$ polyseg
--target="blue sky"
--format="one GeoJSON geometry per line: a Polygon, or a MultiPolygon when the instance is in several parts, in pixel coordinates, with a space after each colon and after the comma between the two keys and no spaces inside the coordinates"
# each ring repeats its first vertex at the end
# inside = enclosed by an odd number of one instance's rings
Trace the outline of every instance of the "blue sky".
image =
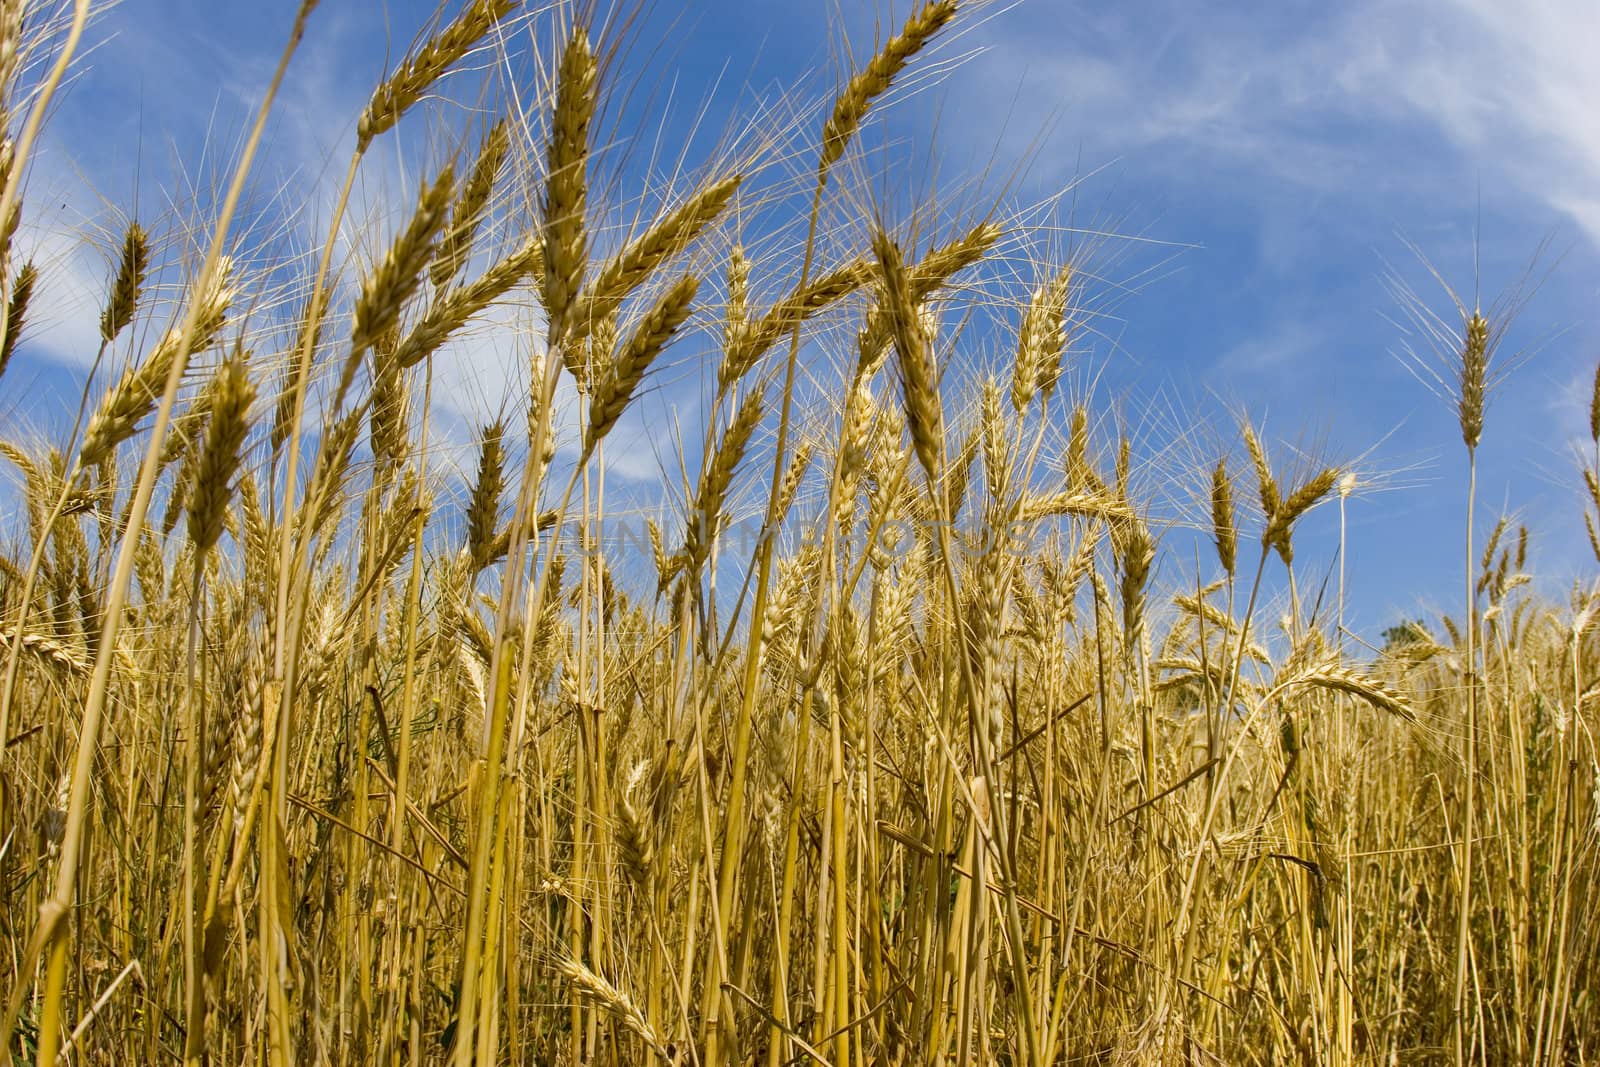
{"type": "MultiPolygon", "coordinates": [[[[1191,472],[1238,439],[1233,417],[1246,410],[1282,445],[1318,447],[1333,460],[1357,460],[1368,489],[1349,502],[1349,556],[1355,623],[1369,632],[1397,617],[1457,603],[1464,460],[1453,413],[1397,360],[1399,309],[1383,279],[1392,268],[1442,308],[1446,306],[1404,243],[1414,241],[1464,293],[1473,291],[1474,242],[1486,300],[1522,275],[1543,240],[1542,282],[1506,345],[1536,349],[1492,400],[1481,456],[1482,527],[1509,508],[1533,526],[1535,564],[1555,589],[1594,571],[1583,537],[1574,448],[1587,440],[1587,408],[1600,335],[1600,107],[1600,7],[1589,0],[1363,0],[1245,4],[1180,0],[1027,0],[977,5],[864,135],[871,183],[891,212],[934,186],[978,207],[998,196],[1014,208],[1071,194],[1052,214],[1058,245],[1091,241],[1094,318],[1071,373],[1106,412],[1122,412],[1153,458],[1148,481],[1168,497],[1161,517],[1174,524],[1199,517],[1173,472],[1191,472]]],[[[30,178],[22,249],[38,254],[51,295],[0,390],[0,421],[53,434],[75,407],[107,271],[104,234],[137,202],[141,219],[186,216],[190,200],[208,201],[282,45],[294,5],[122,0],[91,27],[94,49],[58,105],[30,178]]],[[[636,86],[633,126],[684,137],[703,104],[705,129],[720,133],[744,104],[796,86],[807,101],[829,99],[849,48],[858,56],[907,13],[908,3],[704,0],[649,6],[610,76],[636,86]]],[[[258,173],[257,201],[307,205],[279,239],[290,250],[312,244],[318,205],[341,170],[366,93],[434,10],[433,3],[324,3],[292,70],[258,173]]],[[[442,369],[463,427],[490,411],[511,353],[442,369]]],[[[407,156],[380,147],[368,196],[407,202],[416,183],[407,156]]],[[[654,419],[675,412],[689,439],[699,441],[691,372],[682,369],[653,396],[654,419]]],[[[637,423],[617,477],[648,489],[662,453],[649,425],[637,423]]],[[[1314,584],[1332,560],[1333,508],[1309,518],[1302,553],[1314,584]]],[[[1192,551],[1175,525],[1164,579],[1186,583],[1192,551]]]]}

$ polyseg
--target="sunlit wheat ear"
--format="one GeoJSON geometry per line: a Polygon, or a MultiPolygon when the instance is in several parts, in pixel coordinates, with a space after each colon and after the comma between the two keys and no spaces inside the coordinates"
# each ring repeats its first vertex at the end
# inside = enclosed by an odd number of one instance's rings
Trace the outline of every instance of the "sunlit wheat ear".
{"type": "Polygon", "coordinates": [[[600,267],[583,293],[572,316],[570,341],[574,343],[597,324],[615,316],[622,304],[663,262],[688,248],[722,213],[739,187],[741,177],[733,176],[704,186],[600,267]]]}
{"type": "Polygon", "coordinates": [[[1333,468],[1325,468],[1284,498],[1278,511],[1266,525],[1263,535],[1263,543],[1275,548],[1286,565],[1293,563],[1292,530],[1296,521],[1329,494],[1337,484],[1340,472],[1333,468]]]}
{"type": "Polygon", "coordinates": [[[1459,372],[1458,414],[1463,440],[1469,450],[1477,448],[1482,435],[1487,384],[1489,323],[1480,312],[1476,311],[1466,320],[1459,372]]]}
{"type": "Polygon", "coordinates": [[[874,101],[890,88],[894,80],[913,56],[928,44],[936,34],[954,18],[958,7],[953,0],[932,0],[910,17],[899,35],[891,38],[863,70],[854,75],[837,100],[823,130],[819,174],[824,176],[842,156],[874,101]]]}
{"type": "Polygon", "coordinates": [[[900,250],[881,228],[874,234],[873,245],[882,273],[885,305],[899,358],[907,418],[915,452],[931,486],[939,483],[944,434],[942,410],[939,403],[929,351],[929,345],[919,308],[912,299],[900,250]]]}
{"type": "MultiPolygon", "coordinates": [[[[919,306],[936,292],[950,283],[954,276],[981,261],[1003,234],[1003,229],[994,223],[983,222],[950,243],[930,251],[920,262],[906,267],[906,284],[913,302],[919,306]]],[[[892,332],[887,308],[880,301],[869,313],[857,339],[858,356],[857,379],[865,379],[875,375],[887,357],[892,339],[892,332]]]]}
{"type": "Polygon", "coordinates": [[[643,890],[649,887],[655,856],[654,829],[632,801],[645,764],[641,764],[639,769],[630,774],[628,784],[619,794],[616,812],[617,816],[615,839],[619,864],[637,888],[643,890]]]}
{"type": "Polygon", "coordinates": [[[736,338],[728,343],[718,371],[718,393],[724,394],[755,366],[760,357],[782,338],[789,335],[797,323],[803,323],[833,304],[861,288],[870,277],[866,266],[858,260],[829,273],[786,296],[765,312],[749,320],[737,332],[736,338]]]}
{"type": "Polygon", "coordinates": [[[422,283],[424,271],[435,250],[435,240],[447,216],[454,185],[454,170],[447,165],[421,193],[417,207],[404,231],[398,236],[384,258],[365,278],[355,305],[351,343],[352,357],[361,353],[394,327],[406,302],[422,283]]]}
{"type": "Polygon", "coordinates": [[[1144,621],[1145,592],[1155,554],[1155,543],[1145,522],[1136,516],[1113,524],[1111,528],[1112,543],[1120,574],[1119,590],[1123,611],[1124,632],[1131,637],[1140,632],[1144,621]]]}
{"type": "Polygon", "coordinates": [[[14,643],[20,645],[20,650],[57,669],[75,677],[88,673],[89,666],[84,660],[80,651],[47,634],[39,633],[24,633],[18,638],[14,631],[0,629],[0,653],[9,653],[14,643]]]}
{"type": "Polygon", "coordinates": [[[1600,446],[1600,363],[1597,363],[1594,376],[1589,412],[1589,427],[1592,442],[1600,446]]]}
{"type": "Polygon", "coordinates": [[[1245,440],[1257,477],[1258,493],[1264,518],[1264,528],[1272,526],[1281,508],[1281,496],[1278,484],[1269,466],[1264,449],[1253,427],[1247,424],[1242,428],[1245,440]]]}
{"type": "Polygon", "coordinates": [[[736,243],[729,253],[727,273],[727,297],[722,338],[724,353],[736,343],[740,331],[744,328],[748,315],[750,261],[742,245],[736,243]]]}
{"type": "Polygon", "coordinates": [[[1211,512],[1214,542],[1220,563],[1230,577],[1236,573],[1237,553],[1237,533],[1231,479],[1227,467],[1226,459],[1219,459],[1212,473],[1211,496],[1211,512]]]}
{"type": "Polygon", "coordinates": [[[394,360],[401,369],[410,369],[436,351],[474,318],[526,279],[537,277],[542,269],[543,257],[542,241],[533,237],[520,249],[490,267],[476,280],[451,290],[446,296],[434,300],[420,319],[397,345],[394,360]]]}
{"type": "Polygon", "coordinates": [[[639,323],[610,366],[594,384],[590,406],[590,416],[584,439],[585,450],[590,450],[610,432],[632,399],[644,374],[688,318],[698,287],[698,280],[687,274],[669,289],[639,323]]]}
{"type": "Polygon", "coordinates": [[[4,372],[13,354],[27,315],[28,308],[37,279],[37,271],[31,260],[20,269],[14,281],[11,298],[5,310],[4,340],[0,344],[0,376],[4,372]]]}
{"type": "Polygon", "coordinates": [[[1056,493],[1030,494],[1022,498],[1017,517],[1024,522],[1071,516],[1114,522],[1128,520],[1135,516],[1128,504],[1101,493],[1087,493],[1068,490],[1056,493]]]}
{"type": "Polygon", "coordinates": [[[395,357],[395,350],[398,340],[393,330],[380,339],[374,348],[372,379],[368,401],[370,447],[381,468],[392,470],[406,454],[409,446],[409,392],[404,374],[395,357]]]}
{"type": "Polygon", "coordinates": [[[506,158],[510,142],[507,124],[502,120],[495,123],[484,136],[473,164],[451,210],[450,221],[440,237],[437,254],[429,267],[429,278],[435,289],[443,289],[457,276],[466,262],[479,229],[485,217],[494,185],[506,158]]]}
{"type": "Polygon", "coordinates": [[[131,321],[137,309],[148,265],[147,235],[141,225],[133,221],[126,231],[117,271],[108,300],[100,318],[100,333],[102,341],[107,344],[113,341],[131,321]]]}
{"type": "Polygon", "coordinates": [[[580,962],[569,957],[557,959],[557,970],[573,984],[574,990],[578,996],[603,1010],[652,1049],[657,1054],[669,1062],[674,1061],[661,1036],[654,1031],[643,1012],[620,990],[580,962]]]}
{"type": "MultiPolygon", "coordinates": [[[[89,421],[79,459],[81,469],[96,467],[135,432],[139,423],[152,409],[163,388],[182,339],[182,328],[174,327],[163,337],[149,357],[142,363],[131,365],[112,389],[105,394],[99,407],[89,421]]],[[[224,259],[210,277],[208,289],[190,298],[199,303],[190,349],[192,353],[204,352],[213,345],[225,322],[228,308],[234,295],[231,260],[224,259]]]]}
{"type": "Polygon", "coordinates": [[[1381,681],[1335,661],[1316,663],[1297,673],[1287,682],[1279,685],[1305,685],[1342,692],[1357,697],[1377,709],[1397,716],[1414,724],[1417,719],[1409,701],[1398,691],[1381,681]]]}
{"type": "Polygon", "coordinates": [[[499,522],[500,499],[504,486],[503,422],[496,421],[485,427],[482,437],[477,475],[467,513],[467,552],[474,571],[482,570],[493,560],[499,522]]]}
{"type": "Polygon", "coordinates": [[[210,422],[188,503],[189,534],[197,556],[203,558],[220,538],[225,513],[232,495],[232,483],[241,459],[241,449],[249,427],[249,410],[256,393],[247,373],[248,354],[239,349],[218,370],[211,388],[213,395],[210,422]]]}
{"type": "Polygon", "coordinates": [[[800,443],[787,469],[774,502],[773,520],[775,524],[781,526],[790,511],[814,454],[816,444],[808,439],[800,443]]]}
{"type": "Polygon", "coordinates": [[[1068,435],[1068,445],[1063,458],[1063,469],[1068,488],[1077,491],[1103,495],[1107,493],[1105,484],[1095,469],[1095,463],[1090,453],[1089,424],[1088,410],[1084,405],[1077,405],[1072,412],[1068,435]]]}
{"type": "Polygon", "coordinates": [[[23,52],[24,16],[28,5],[12,0],[0,5],[0,121],[0,128],[9,125],[11,101],[9,97],[23,52]]]}
{"type": "Polygon", "coordinates": [[[857,387],[845,400],[845,416],[841,428],[836,461],[838,487],[830,520],[841,540],[849,539],[856,506],[856,497],[860,479],[865,471],[875,418],[876,407],[865,387],[857,387]]]}
{"type": "Polygon", "coordinates": [[[514,6],[514,0],[474,0],[452,23],[424,43],[422,47],[402,64],[401,68],[377,89],[358,120],[357,152],[364,152],[373,140],[392,128],[410,108],[418,102],[432,85],[477,46],[514,6]]]}
{"type": "Polygon", "coordinates": [[[691,578],[699,572],[709,556],[712,539],[724,517],[723,505],[735,472],[764,413],[764,399],[760,391],[753,391],[744,398],[724,432],[709,462],[705,465],[692,508],[687,520],[685,550],[689,565],[691,578]]]}
{"type": "Polygon", "coordinates": [[[1011,390],[1012,407],[1020,414],[1036,394],[1050,395],[1061,374],[1061,360],[1067,343],[1066,316],[1072,274],[1071,267],[1065,267],[1035,291],[1024,313],[1020,329],[1011,390]]]}
{"type": "Polygon", "coordinates": [[[562,343],[587,264],[588,254],[586,233],[588,137],[596,101],[596,65],[586,29],[575,25],[563,51],[546,153],[546,180],[544,206],[545,266],[543,280],[543,297],[552,345],[562,343]]]}

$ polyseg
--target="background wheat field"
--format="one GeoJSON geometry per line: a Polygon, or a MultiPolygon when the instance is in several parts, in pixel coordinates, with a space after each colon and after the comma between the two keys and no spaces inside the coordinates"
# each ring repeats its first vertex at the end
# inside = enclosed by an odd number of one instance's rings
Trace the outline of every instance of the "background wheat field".
{"type": "MultiPolygon", "coordinates": [[[[1345,626],[1344,507],[1383,472],[1275,438],[1246,410],[1181,448],[1146,454],[1126,409],[1097,403],[1074,354],[1103,307],[1102,240],[1065,241],[1035,211],[887,170],[863,142],[875,118],[948,66],[937,48],[995,5],[928,0],[855,45],[837,88],[733,121],[702,156],[618,162],[617,115],[642,105],[612,61],[636,30],[628,7],[466,0],[421,26],[357,115],[349,161],[329,159],[312,237],[270,240],[253,175],[267,122],[323,12],[305,0],[253,122],[228,149],[211,206],[94,235],[107,263],[96,306],[79,309],[99,348],[73,426],[52,438],[0,425],[14,508],[0,541],[0,1050],[15,1064],[888,1064],[1591,1064],[1600,1060],[1600,630],[1600,375],[1564,512],[1509,522],[1477,498],[1477,464],[1531,286],[1428,260],[1392,279],[1398,350],[1459,426],[1448,477],[1420,489],[1459,502],[1455,585],[1445,611],[1365,635],[1345,626]],[[439,421],[435,355],[487,337],[516,355],[516,393],[453,463],[439,421]],[[682,461],[647,508],[608,485],[618,426],[669,376],[698,382],[692,414],[648,427],[682,461]],[[1532,579],[1529,543],[1555,524],[1587,524],[1594,555],[1570,587],[1532,579]],[[416,165],[373,211],[361,191],[399,144],[416,165]],[[1340,516],[1338,544],[1295,541],[1310,513],[1340,516]]],[[[0,375],[54,281],[26,252],[30,154],[75,69],[116,57],[83,47],[88,1],[0,0],[0,375]]]]}

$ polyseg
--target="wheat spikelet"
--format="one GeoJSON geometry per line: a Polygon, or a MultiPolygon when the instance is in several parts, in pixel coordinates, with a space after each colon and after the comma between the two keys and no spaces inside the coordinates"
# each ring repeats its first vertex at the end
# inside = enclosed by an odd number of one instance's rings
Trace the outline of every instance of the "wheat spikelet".
{"type": "Polygon", "coordinates": [[[704,468],[687,525],[685,550],[691,575],[698,573],[709,555],[712,540],[723,517],[723,502],[736,470],[743,457],[751,437],[764,413],[764,399],[760,391],[752,391],[742,401],[729,424],[725,429],[710,462],[704,468]]]}
{"type": "Polygon", "coordinates": [[[992,376],[985,379],[980,391],[979,408],[979,424],[984,461],[985,485],[991,500],[997,503],[1005,498],[1011,473],[1012,458],[999,385],[992,376]]]}
{"type": "Polygon", "coordinates": [[[1064,267],[1045,284],[1036,289],[1024,314],[1020,330],[1011,391],[1013,409],[1020,414],[1036,394],[1050,395],[1060,377],[1062,356],[1067,342],[1065,319],[1072,275],[1071,267],[1064,267]]]}
{"type": "Polygon", "coordinates": [[[418,204],[407,226],[397,237],[385,257],[364,279],[354,308],[351,344],[352,358],[380,340],[398,322],[401,309],[421,283],[424,270],[435,251],[435,239],[447,216],[454,185],[454,169],[448,165],[420,192],[418,204]]]}
{"type": "Polygon", "coordinates": [[[375,91],[358,121],[357,152],[364,152],[373,140],[392,128],[435,82],[472,50],[514,6],[514,0],[474,0],[452,23],[430,39],[375,91]]]}
{"type": "Polygon", "coordinates": [[[15,646],[39,659],[73,675],[86,675],[90,666],[84,659],[82,653],[73,649],[56,638],[46,634],[23,632],[19,639],[15,630],[0,632],[0,646],[9,649],[15,646]]]}
{"type": "Polygon", "coordinates": [[[1263,544],[1274,546],[1286,564],[1292,563],[1291,537],[1293,524],[1307,511],[1326,496],[1338,482],[1339,472],[1333,468],[1325,468],[1282,500],[1277,511],[1271,515],[1263,534],[1263,544]]]}
{"type": "Polygon", "coordinates": [[[1155,544],[1144,521],[1136,517],[1116,523],[1112,528],[1112,544],[1117,556],[1120,575],[1119,591],[1123,608],[1124,633],[1130,645],[1136,642],[1143,632],[1145,589],[1155,554],[1155,544]]]}
{"type": "Polygon", "coordinates": [[[630,775],[624,789],[619,791],[615,837],[619,864],[636,886],[643,890],[649,887],[655,847],[653,831],[633,802],[633,794],[642,777],[647,765],[641,762],[630,775]]]}
{"type": "Polygon", "coordinates": [[[744,323],[735,340],[727,344],[718,372],[718,394],[723,395],[751,369],[765,352],[781,338],[790,334],[795,326],[808,320],[839,300],[859,289],[868,277],[863,263],[853,262],[810,283],[781,300],[759,317],[744,323]]]}
{"type": "MultiPolygon", "coordinates": [[[[874,234],[873,243],[883,277],[885,301],[898,353],[908,422],[914,449],[931,485],[937,485],[943,458],[943,417],[937,394],[933,369],[929,363],[928,340],[919,310],[912,300],[900,251],[891,239],[880,229],[874,234]]],[[[952,509],[960,505],[957,499],[950,504],[952,509]]]]}
{"type": "Polygon", "coordinates": [[[806,439],[799,444],[786,470],[773,506],[773,523],[780,527],[790,510],[812,459],[815,449],[815,442],[806,439]]]}
{"type": "Polygon", "coordinates": [[[1068,446],[1063,459],[1064,473],[1069,489],[1105,495],[1106,488],[1091,459],[1087,408],[1080,405],[1074,408],[1069,429],[1068,446]]]}
{"type": "Polygon", "coordinates": [[[1466,322],[1459,372],[1458,414],[1463,440],[1469,450],[1475,449],[1481,439],[1487,386],[1489,324],[1481,312],[1475,312],[1466,322]]]}
{"type": "Polygon", "coordinates": [[[23,36],[26,5],[18,0],[5,0],[0,6],[0,128],[8,126],[11,118],[9,95],[23,55],[24,41],[23,36]]]}
{"type": "Polygon", "coordinates": [[[651,550],[653,565],[657,579],[656,588],[658,596],[665,592],[675,577],[682,563],[681,556],[675,554],[669,557],[665,550],[663,536],[659,526],[653,518],[646,517],[647,534],[651,550]]]}
{"type": "Polygon", "coordinates": [[[261,505],[260,491],[255,478],[247,472],[239,480],[240,507],[243,519],[241,533],[246,589],[263,592],[271,583],[269,577],[277,557],[272,550],[272,529],[261,505]]]}
{"type": "Polygon", "coordinates": [[[148,262],[147,236],[144,230],[137,222],[132,222],[126,231],[117,272],[107,302],[100,319],[100,333],[103,343],[110,344],[131,321],[137,309],[148,262]]]}
{"type": "Polygon", "coordinates": [[[5,312],[4,333],[0,345],[0,376],[4,372],[15,350],[25,319],[37,278],[37,271],[31,260],[20,269],[13,283],[11,298],[5,312]]]}
{"type": "Polygon", "coordinates": [[[1286,685],[1308,685],[1342,692],[1358,697],[1374,707],[1413,723],[1417,721],[1415,713],[1403,695],[1384,683],[1336,662],[1322,662],[1297,673],[1286,685]]]}
{"type": "Polygon", "coordinates": [[[706,185],[600,267],[580,298],[572,320],[570,343],[580,340],[595,324],[613,317],[624,301],[667,259],[683,251],[720,216],[740,184],[741,178],[737,175],[706,185]]]}
{"type": "Polygon", "coordinates": [[[147,526],[142,530],[135,557],[135,573],[146,609],[150,610],[160,603],[166,586],[166,570],[160,544],[151,528],[147,526]]]}
{"type": "Polygon", "coordinates": [[[580,962],[569,957],[562,957],[557,960],[557,970],[572,983],[577,994],[605,1011],[638,1037],[658,1055],[670,1062],[674,1059],[662,1039],[650,1025],[642,1011],[620,990],[580,962]]]}
{"type": "Polygon", "coordinates": [[[306,501],[300,515],[312,530],[320,530],[323,524],[336,516],[338,511],[331,505],[342,490],[361,425],[361,412],[358,407],[342,416],[329,427],[317,455],[317,463],[312,475],[306,501]]]}
{"type": "MultiPolygon", "coordinates": [[[[1236,637],[1239,631],[1239,622],[1204,598],[1216,589],[1215,585],[1202,591],[1202,595],[1180,594],[1174,596],[1172,602],[1183,613],[1216,628],[1218,632],[1231,638],[1236,637]]],[[[1268,657],[1265,649],[1253,642],[1244,651],[1244,655],[1266,663],[1268,657]]]]}
{"type": "Polygon", "coordinates": [[[483,137],[477,155],[451,211],[449,224],[440,236],[437,254],[429,266],[430,281],[436,289],[443,289],[459,274],[469,255],[478,230],[485,216],[494,185],[509,150],[509,134],[504,119],[495,123],[483,137]]]}
{"type": "Polygon", "coordinates": [[[736,243],[729,253],[727,277],[727,299],[722,340],[725,353],[733,348],[748,319],[750,261],[742,245],[736,243]]]}
{"type": "Polygon", "coordinates": [[[853,522],[857,491],[862,473],[864,472],[873,430],[876,407],[865,387],[858,387],[847,397],[845,414],[836,459],[837,475],[839,483],[831,519],[840,540],[848,539],[853,522]]]}
{"type": "Polygon", "coordinates": [[[504,485],[503,460],[504,422],[496,421],[483,429],[477,475],[467,512],[467,552],[474,571],[481,570],[491,562],[499,521],[500,498],[504,485]]]}
{"type": "Polygon", "coordinates": [[[1228,575],[1232,576],[1236,573],[1237,553],[1237,531],[1235,523],[1235,511],[1232,496],[1232,485],[1225,458],[1218,460],[1212,474],[1211,499],[1211,512],[1214,544],[1221,564],[1228,575]]]}
{"type": "Polygon", "coordinates": [[[534,238],[521,248],[492,266],[475,281],[454,290],[442,299],[435,300],[424,315],[397,345],[393,358],[401,369],[410,369],[436,351],[473,318],[525,279],[540,275],[543,262],[543,244],[534,238]]]}
{"type": "Polygon", "coordinates": [[[595,107],[596,64],[585,28],[575,25],[563,53],[546,154],[547,170],[544,209],[545,272],[543,278],[543,297],[552,344],[560,344],[570,324],[568,318],[578,294],[588,257],[585,224],[589,128],[595,107]]]}
{"type": "Polygon", "coordinates": [[[1134,512],[1127,504],[1100,493],[1087,493],[1068,490],[1054,493],[1024,496],[1018,510],[1019,521],[1032,522],[1048,518],[1071,516],[1115,522],[1131,518],[1134,512]]]}
{"type": "Polygon", "coordinates": [[[1595,371],[1590,404],[1588,424],[1593,444],[1600,445],[1600,362],[1597,362],[1595,371]]]}
{"type": "Polygon", "coordinates": [[[931,0],[907,20],[901,33],[891,38],[865,68],[854,76],[839,96],[823,130],[819,175],[824,177],[843,154],[873,102],[891,87],[894,79],[914,55],[927,45],[934,35],[954,18],[957,9],[954,0],[931,0]]]}
{"type": "Polygon", "coordinates": [[[666,292],[635,329],[605,376],[596,384],[584,441],[586,449],[591,449],[608,434],[633,398],[634,392],[646,371],[677,332],[689,315],[698,287],[698,280],[686,274],[666,292]]]}
{"type": "Polygon", "coordinates": [[[240,349],[218,369],[211,388],[214,398],[211,405],[212,413],[201,459],[196,470],[189,498],[189,535],[198,557],[203,557],[218,540],[222,531],[223,519],[232,491],[231,485],[241,459],[240,451],[249,426],[248,412],[256,394],[247,374],[247,354],[240,349]]]}
{"type": "Polygon", "coordinates": [[[980,426],[974,425],[969,430],[952,459],[946,464],[944,478],[944,494],[949,503],[950,515],[955,516],[959,514],[967,497],[972,468],[981,448],[980,426]]]}
{"type": "MultiPolygon", "coordinates": [[[[133,435],[139,423],[152,409],[163,388],[182,339],[180,328],[175,327],[166,334],[143,363],[131,365],[115,386],[104,395],[100,405],[89,421],[79,456],[81,469],[97,467],[124,441],[133,435]]],[[[209,289],[192,298],[200,302],[189,352],[196,353],[209,349],[222,329],[233,294],[231,279],[231,261],[224,258],[210,279],[209,289]]]]}
{"type": "Polygon", "coordinates": [[[40,539],[44,514],[44,502],[48,491],[45,473],[39,464],[20,447],[9,441],[0,439],[0,455],[7,459],[22,473],[24,481],[24,493],[30,513],[30,536],[36,542],[40,539]]]}
{"type": "MultiPolygon", "coordinates": [[[[1245,440],[1257,477],[1258,491],[1266,527],[1271,528],[1275,522],[1281,507],[1281,496],[1277,482],[1272,473],[1267,461],[1264,449],[1253,428],[1247,424],[1243,428],[1245,440]]],[[[1271,539],[1264,536],[1264,543],[1271,543],[1271,539]]]]}
{"type": "MultiPolygon", "coordinates": [[[[905,267],[907,288],[914,303],[920,306],[935,293],[949,284],[954,276],[981,261],[1003,234],[1002,228],[992,222],[983,222],[953,241],[930,251],[920,262],[905,267]]],[[[872,309],[857,339],[858,359],[856,378],[862,380],[873,377],[886,359],[892,339],[892,328],[886,308],[881,303],[872,309]]]]}
{"type": "MultiPolygon", "coordinates": [[[[0,219],[0,264],[8,261],[14,236],[20,223],[22,198],[19,191],[18,195],[14,198],[5,217],[0,219]]],[[[16,161],[16,146],[12,138],[3,134],[3,127],[0,127],[0,189],[9,184],[16,161]]]]}
{"type": "Polygon", "coordinates": [[[409,446],[409,393],[403,371],[395,357],[395,349],[399,341],[395,332],[391,331],[378,340],[374,350],[374,370],[368,406],[369,418],[369,439],[374,459],[384,468],[392,468],[403,459],[409,446]]]}
{"type": "Polygon", "coordinates": [[[261,664],[252,656],[247,656],[241,674],[236,713],[237,733],[228,748],[229,774],[227,793],[231,829],[235,839],[242,832],[248,807],[260,766],[262,750],[262,731],[266,708],[267,687],[262,684],[261,664]]]}

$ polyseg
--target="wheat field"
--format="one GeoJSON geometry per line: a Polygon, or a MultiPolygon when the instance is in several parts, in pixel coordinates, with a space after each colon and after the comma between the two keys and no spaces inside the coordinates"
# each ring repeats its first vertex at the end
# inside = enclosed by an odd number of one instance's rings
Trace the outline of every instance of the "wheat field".
{"type": "MultiPolygon", "coordinates": [[[[792,117],[631,190],[607,140],[629,88],[609,75],[630,20],[578,5],[466,0],[426,27],[373,90],[305,254],[270,261],[240,221],[263,129],[318,13],[308,0],[206,218],[134,221],[106,241],[98,359],[74,427],[54,441],[0,430],[17,516],[0,534],[0,1050],[15,1064],[885,1064],[1590,1064],[1600,1061],[1600,769],[1596,749],[1600,584],[1551,599],[1527,573],[1530,531],[1479,506],[1474,473],[1516,295],[1480,307],[1443,286],[1395,289],[1421,378],[1440,387],[1461,427],[1460,501],[1459,588],[1449,614],[1394,627],[1377,648],[1343,630],[1343,602],[1297,584],[1296,528],[1313,509],[1341,509],[1366,472],[1285,447],[1244,416],[1214,453],[1183,463],[1201,555],[1178,551],[1150,496],[1153,462],[1074,374],[1075,345],[1094,312],[1093,245],[1065,253],[1016,213],[968,203],[883,204],[862,131],[918,79],[978,5],[927,0],[859,55],[834,94],[792,99],[792,117]],[[435,355],[490,335],[519,353],[518,395],[452,463],[435,417],[435,355]],[[699,379],[694,420],[656,429],[685,459],[653,508],[621,504],[607,481],[608,441],[664,377],[699,379]],[[407,143],[423,170],[367,221],[352,192],[390,143],[407,143]],[[450,81],[532,48],[538,77],[454,107],[450,81]]],[[[0,0],[0,375],[53,282],[22,250],[29,152],[75,63],[90,4],[0,0]]],[[[1587,456],[1569,494],[1600,562],[1600,374],[1587,456]]]]}

